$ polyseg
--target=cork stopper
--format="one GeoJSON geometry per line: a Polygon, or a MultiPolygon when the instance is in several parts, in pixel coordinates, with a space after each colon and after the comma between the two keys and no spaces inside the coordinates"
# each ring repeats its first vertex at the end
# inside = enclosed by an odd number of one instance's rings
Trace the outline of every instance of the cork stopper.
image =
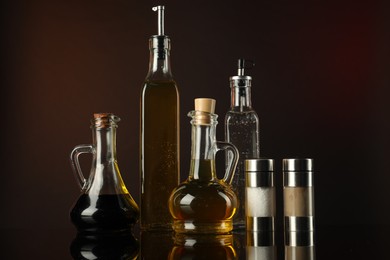
{"type": "Polygon", "coordinates": [[[115,115],[112,113],[94,113],[93,115],[92,126],[96,128],[104,128],[117,127],[117,125],[116,123],[120,121],[120,118],[115,115]]]}
{"type": "Polygon", "coordinates": [[[195,101],[195,107],[194,111],[189,112],[188,116],[192,117],[194,119],[190,122],[197,125],[210,125],[215,124],[217,123],[217,119],[218,115],[214,114],[216,102],[216,100],[209,98],[196,98],[195,101]]]}
{"type": "Polygon", "coordinates": [[[94,113],[93,115],[94,119],[104,118],[106,117],[110,117],[114,114],[110,113],[94,113]]]}
{"type": "Polygon", "coordinates": [[[216,100],[209,98],[199,98],[195,99],[195,109],[196,111],[200,111],[209,113],[214,114],[215,108],[216,100]]]}

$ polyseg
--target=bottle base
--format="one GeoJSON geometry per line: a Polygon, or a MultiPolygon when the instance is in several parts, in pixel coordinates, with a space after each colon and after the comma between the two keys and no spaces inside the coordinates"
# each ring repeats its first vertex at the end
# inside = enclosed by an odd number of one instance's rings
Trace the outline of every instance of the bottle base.
{"type": "Polygon", "coordinates": [[[233,225],[232,220],[226,220],[211,222],[199,222],[192,220],[175,220],[172,226],[174,231],[177,233],[196,234],[226,234],[231,232],[233,228],[233,225]]]}
{"type": "Polygon", "coordinates": [[[170,223],[168,224],[141,224],[141,229],[142,231],[153,232],[172,232],[172,224],[170,223]]]}
{"type": "Polygon", "coordinates": [[[94,228],[86,228],[80,229],[82,228],[77,228],[77,232],[78,234],[86,237],[97,236],[101,237],[120,236],[125,236],[129,234],[132,234],[133,230],[133,229],[130,225],[129,227],[125,227],[121,229],[114,229],[94,228]]]}

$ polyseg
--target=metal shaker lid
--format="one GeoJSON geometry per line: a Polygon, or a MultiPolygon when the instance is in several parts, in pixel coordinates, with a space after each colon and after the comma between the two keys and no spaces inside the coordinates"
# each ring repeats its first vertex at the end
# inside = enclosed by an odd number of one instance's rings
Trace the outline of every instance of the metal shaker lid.
{"type": "Polygon", "coordinates": [[[313,159],[307,158],[294,158],[290,159],[283,159],[283,181],[285,187],[309,187],[313,186],[313,159]]]}
{"type": "Polygon", "coordinates": [[[245,160],[246,182],[246,187],[272,187],[274,186],[273,179],[273,159],[267,159],[263,158],[265,159],[249,159],[245,160]]]}
{"type": "Polygon", "coordinates": [[[273,171],[273,159],[259,158],[261,159],[249,159],[245,160],[245,171],[273,171]]]}
{"type": "Polygon", "coordinates": [[[305,171],[313,171],[313,159],[309,158],[291,158],[289,159],[283,159],[283,171],[296,171],[294,172],[300,171],[298,172],[305,171]]]}

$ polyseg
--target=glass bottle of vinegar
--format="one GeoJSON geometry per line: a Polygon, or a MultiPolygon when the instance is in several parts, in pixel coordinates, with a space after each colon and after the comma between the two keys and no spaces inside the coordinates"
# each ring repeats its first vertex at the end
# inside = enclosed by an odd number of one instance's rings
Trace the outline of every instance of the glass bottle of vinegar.
{"type": "Polygon", "coordinates": [[[79,145],[74,148],[71,154],[71,163],[73,170],[82,189],[82,194],[76,202],[70,213],[71,220],[80,233],[91,234],[111,234],[129,232],[131,227],[138,221],[139,214],[139,210],[138,206],[129,193],[122,179],[117,162],[116,149],[116,132],[117,124],[120,119],[115,115],[108,113],[94,114],[91,127],[93,136],[93,145],[79,145]],[[79,155],[90,152],[93,156],[92,168],[88,179],[84,178],[79,162],[79,155]]]}
{"type": "Polygon", "coordinates": [[[195,99],[195,110],[188,114],[192,119],[192,142],[190,171],[188,179],[177,187],[172,193],[169,200],[169,208],[174,221],[173,228],[176,233],[184,233],[221,234],[230,232],[233,227],[232,222],[232,218],[236,211],[237,205],[237,198],[230,185],[238,159],[238,151],[232,144],[223,142],[216,142],[216,132],[217,116],[214,112],[215,100],[211,99],[195,99]],[[223,179],[218,179],[216,174],[215,163],[215,153],[220,150],[227,150],[232,152],[233,156],[223,179]]]}
{"type": "Polygon", "coordinates": [[[171,72],[170,59],[170,40],[168,36],[164,35],[164,6],[158,6],[152,9],[158,12],[158,24],[159,34],[151,37],[149,41],[150,52],[149,71],[147,75],[141,92],[140,157],[141,193],[141,228],[144,230],[170,230],[172,221],[167,205],[167,202],[172,191],[179,183],[179,96],[178,89],[171,72]]]}

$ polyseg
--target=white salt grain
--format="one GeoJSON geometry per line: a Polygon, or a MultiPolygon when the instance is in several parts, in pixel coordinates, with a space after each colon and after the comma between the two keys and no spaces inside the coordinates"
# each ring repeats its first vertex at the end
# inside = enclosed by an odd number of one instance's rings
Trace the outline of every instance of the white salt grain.
{"type": "Polygon", "coordinates": [[[246,187],[246,216],[251,217],[266,217],[275,216],[275,187],[246,187]]]}

